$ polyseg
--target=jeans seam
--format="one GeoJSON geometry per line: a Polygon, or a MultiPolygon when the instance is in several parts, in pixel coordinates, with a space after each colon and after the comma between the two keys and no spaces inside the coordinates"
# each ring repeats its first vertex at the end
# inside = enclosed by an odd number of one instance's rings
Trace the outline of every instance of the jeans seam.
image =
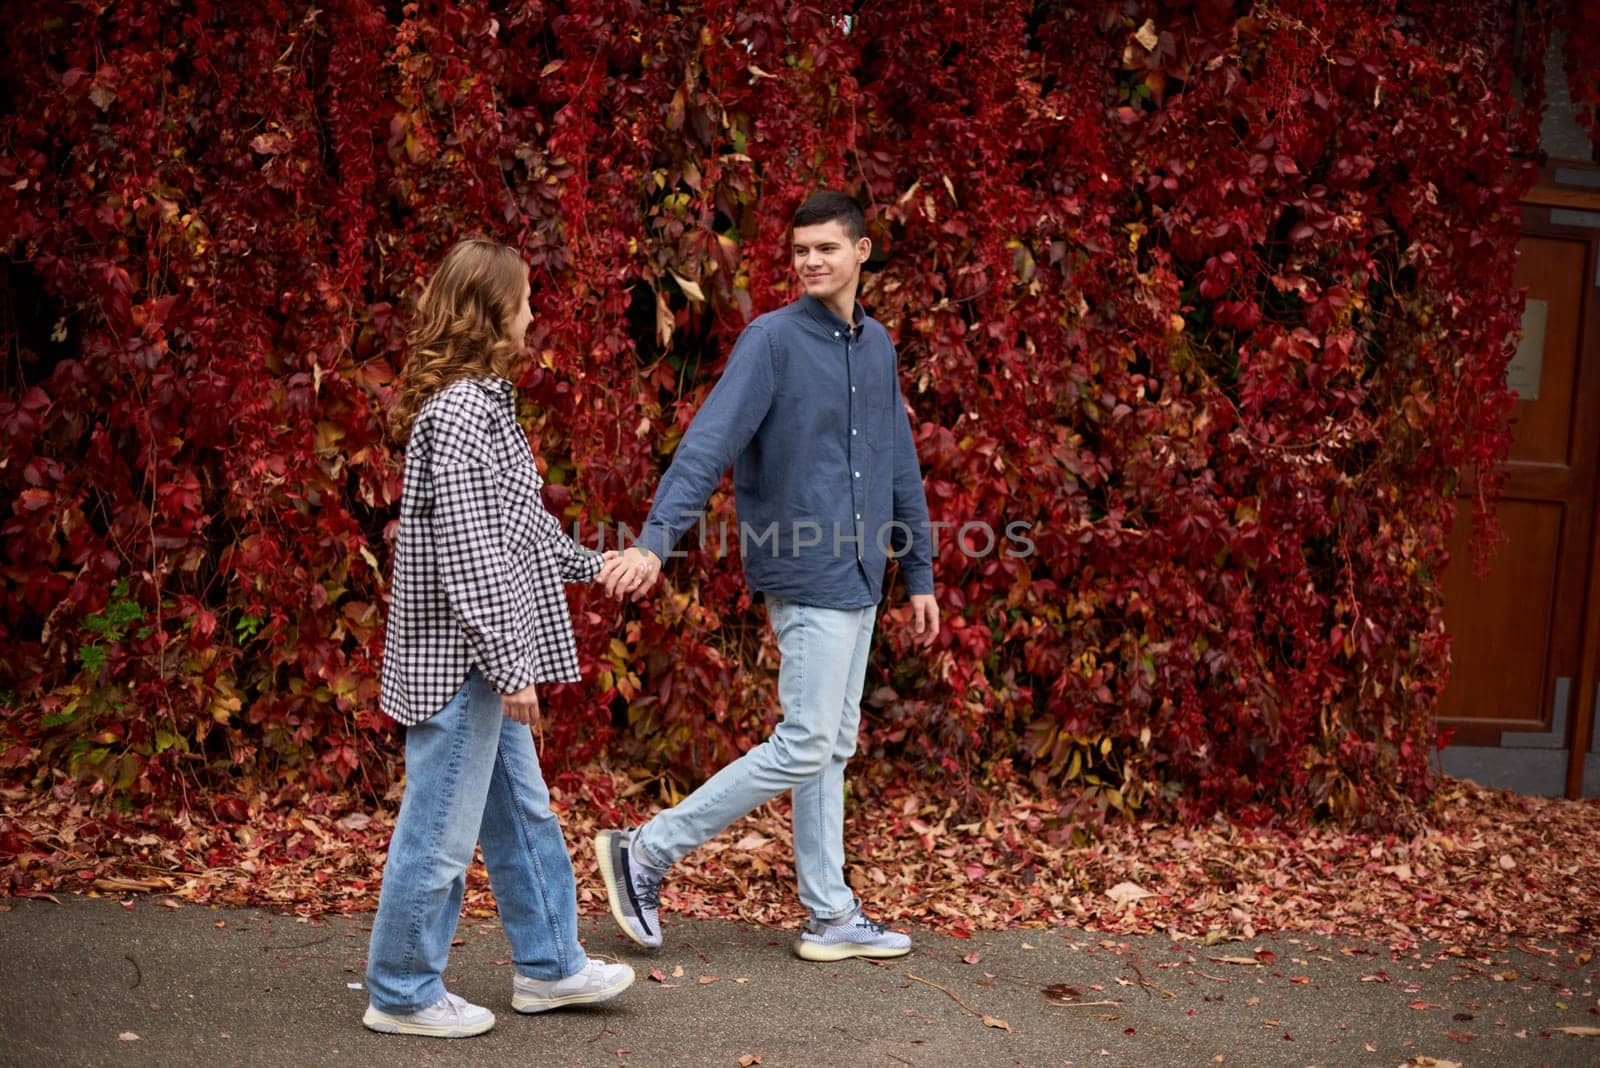
{"type": "MultiPolygon", "coordinates": [[[[839,760],[838,754],[844,731],[845,713],[841,706],[839,727],[836,733],[823,771],[819,773],[818,791],[821,798],[820,803],[816,805],[814,814],[817,825],[817,837],[820,842],[823,833],[824,809],[828,801],[826,795],[828,766],[836,762],[841,765],[840,782],[838,801],[840,808],[841,840],[843,836],[843,766],[848,764],[848,759],[839,760]]],[[[852,891],[850,908],[834,913],[825,919],[829,922],[837,921],[851,916],[859,905],[852,891]]],[[[858,617],[856,639],[856,648],[860,645],[862,621],[858,617]]],[[[849,890],[842,866],[839,874],[842,884],[849,890]]],[[[856,649],[852,648],[851,662],[846,665],[847,672],[852,668],[856,649]]],[[[848,699],[850,679],[846,677],[846,696],[848,699]]]]}
{"type": "Polygon", "coordinates": [[[507,790],[523,846],[529,856],[536,881],[539,887],[546,921],[553,933],[559,967],[564,979],[569,974],[565,940],[549,894],[549,887],[538,852],[534,847],[533,839],[524,816],[523,800],[503,749],[497,747],[496,759],[506,777],[507,790]]]}
{"type": "MultiPolygon", "coordinates": [[[[465,746],[466,738],[458,719],[449,729],[449,755],[445,765],[444,785],[449,793],[454,793],[459,774],[461,753],[465,746]]],[[[406,955],[403,959],[404,969],[407,974],[414,974],[422,933],[424,917],[417,907],[418,901],[414,899],[411,914],[408,918],[406,955]]],[[[434,814],[430,822],[426,851],[426,870],[437,870],[439,863],[440,843],[445,834],[445,825],[448,820],[449,810],[441,806],[434,814]]],[[[427,1002],[417,1007],[424,1008],[433,1002],[427,1002]]]]}
{"type": "MultiPolygon", "coordinates": [[[[826,830],[824,816],[825,799],[822,798],[828,764],[832,759],[834,747],[837,743],[837,728],[836,728],[822,766],[813,778],[819,797],[819,803],[813,806],[813,840],[825,851],[824,836],[826,830]]],[[[796,675],[796,689],[803,695],[806,691],[806,681],[807,657],[801,654],[796,675]]],[[[805,615],[797,610],[794,614],[792,625],[805,630],[805,615]]],[[[808,652],[807,644],[800,640],[798,647],[802,654],[808,652]]],[[[800,859],[797,855],[796,860],[797,872],[800,865],[800,859]]]]}

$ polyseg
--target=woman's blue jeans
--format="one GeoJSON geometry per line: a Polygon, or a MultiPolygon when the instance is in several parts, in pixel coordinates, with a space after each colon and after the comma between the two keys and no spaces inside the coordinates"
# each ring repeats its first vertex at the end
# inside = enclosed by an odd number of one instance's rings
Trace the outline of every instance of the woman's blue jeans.
{"type": "Polygon", "coordinates": [[[372,930],[367,971],[370,1000],[381,1011],[404,1015],[435,1003],[446,995],[442,976],[461,909],[467,868],[479,843],[518,974],[548,981],[573,975],[588,963],[578,939],[575,879],[559,822],[552,811],[529,727],[504,717],[499,696],[475,669],[444,709],[406,731],[406,787],[384,870],[378,910],[372,930]]]}

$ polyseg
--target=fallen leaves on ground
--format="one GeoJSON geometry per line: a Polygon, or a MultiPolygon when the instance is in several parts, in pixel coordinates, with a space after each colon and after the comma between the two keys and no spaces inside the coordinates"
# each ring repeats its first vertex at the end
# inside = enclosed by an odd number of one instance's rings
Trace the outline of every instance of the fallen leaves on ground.
{"type": "MultiPolygon", "coordinates": [[[[1600,930],[1600,866],[1587,862],[1600,807],[1596,802],[1533,798],[1447,780],[1419,833],[1408,836],[1362,833],[1331,826],[1247,827],[1219,819],[1195,828],[1153,821],[1113,823],[1088,845],[1068,844],[1058,801],[1013,790],[973,813],[939,792],[899,780],[853,783],[847,845],[853,886],[875,918],[966,936],[979,929],[1038,927],[1137,933],[1164,931],[1208,945],[1274,931],[1356,936],[1407,949],[1425,940],[1480,950],[1521,940],[1593,935],[1600,930]]],[[[279,792],[200,802],[177,815],[148,809],[127,814],[91,801],[65,780],[52,790],[0,789],[0,894],[36,897],[59,891],[123,895],[154,893],[196,903],[284,908],[304,914],[373,909],[399,795],[368,803],[352,795],[279,792]]],[[[788,802],[784,798],[764,806],[677,865],[663,888],[668,915],[739,920],[789,928],[804,920],[795,898],[788,802]]],[[[562,776],[552,790],[574,858],[582,910],[603,913],[606,899],[588,843],[596,829],[637,823],[659,807],[647,780],[593,769],[562,776]]],[[[468,879],[467,909],[481,916],[494,908],[480,864],[468,879]]]]}

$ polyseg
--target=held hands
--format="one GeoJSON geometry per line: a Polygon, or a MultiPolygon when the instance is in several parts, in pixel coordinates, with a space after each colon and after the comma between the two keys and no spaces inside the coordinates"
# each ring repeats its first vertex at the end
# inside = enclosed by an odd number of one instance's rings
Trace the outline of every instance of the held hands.
{"type": "Polygon", "coordinates": [[[935,596],[931,594],[912,594],[909,599],[912,610],[912,630],[917,644],[926,647],[930,646],[936,638],[940,630],[940,612],[935,596]]]}
{"type": "Polygon", "coordinates": [[[660,575],[661,561],[652,551],[636,545],[624,551],[609,551],[604,554],[604,562],[594,581],[603,586],[609,597],[629,597],[637,602],[645,595],[660,575]]]}
{"type": "Polygon", "coordinates": [[[514,721],[536,728],[540,724],[541,713],[535,685],[531,684],[514,693],[501,695],[503,715],[514,721]]]}

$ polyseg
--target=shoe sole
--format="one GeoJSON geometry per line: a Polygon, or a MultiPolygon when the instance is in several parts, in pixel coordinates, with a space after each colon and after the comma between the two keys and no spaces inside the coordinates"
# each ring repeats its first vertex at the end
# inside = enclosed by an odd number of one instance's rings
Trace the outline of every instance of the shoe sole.
{"type": "Polygon", "coordinates": [[[621,904],[625,889],[621,886],[612,863],[611,852],[607,838],[608,832],[601,832],[595,835],[593,842],[601,875],[607,892],[609,908],[615,922],[628,938],[645,949],[659,949],[659,942],[654,944],[646,941],[632,929],[632,925],[627,920],[621,904]]]}
{"type": "Polygon", "coordinates": [[[898,948],[876,947],[845,943],[821,944],[802,940],[795,941],[793,948],[796,955],[802,959],[815,962],[835,962],[858,957],[876,959],[892,959],[910,954],[911,947],[898,948]]]}
{"type": "Polygon", "coordinates": [[[624,980],[612,987],[596,992],[579,993],[557,998],[545,999],[513,993],[512,1005],[516,1012],[527,1014],[534,1014],[570,1006],[600,1003],[612,999],[630,987],[635,980],[635,975],[629,974],[624,980]]]}
{"type": "Polygon", "coordinates": [[[471,1028],[454,1025],[430,1025],[410,1023],[380,1012],[369,1007],[361,1020],[365,1027],[377,1033],[452,1039],[475,1037],[492,1029],[496,1022],[492,1016],[480,1027],[471,1028]]]}

